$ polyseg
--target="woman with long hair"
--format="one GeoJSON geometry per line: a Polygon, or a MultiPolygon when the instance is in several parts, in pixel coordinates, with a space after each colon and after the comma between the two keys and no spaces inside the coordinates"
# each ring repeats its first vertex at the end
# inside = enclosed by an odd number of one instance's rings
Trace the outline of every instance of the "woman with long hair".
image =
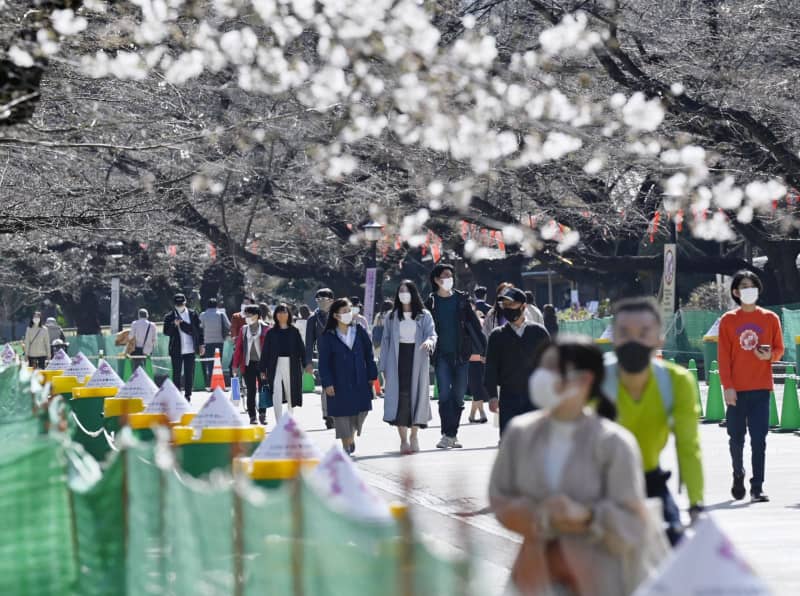
{"type": "Polygon", "coordinates": [[[523,537],[523,543],[512,572],[513,592],[527,596],[553,593],[600,596],[628,596],[633,590],[625,565],[637,557],[646,543],[647,531],[641,458],[634,436],[613,421],[617,409],[601,390],[605,372],[602,354],[587,336],[560,336],[540,350],[537,368],[530,381],[531,398],[540,410],[516,417],[510,422],[502,441],[492,473],[489,490],[492,507],[500,523],[523,537]]]}
{"type": "Polygon", "coordinates": [[[371,340],[366,330],[354,322],[351,302],[346,298],[341,298],[334,301],[330,307],[326,325],[318,341],[319,349],[319,371],[324,393],[327,398],[327,414],[332,417],[337,439],[341,439],[344,450],[352,455],[355,450],[355,434],[360,436],[367,413],[372,409],[373,390],[372,384],[379,376],[374,358],[371,340]]]}
{"type": "Polygon", "coordinates": [[[384,374],[384,421],[398,428],[400,439],[400,452],[405,455],[419,451],[418,430],[426,427],[432,417],[430,401],[430,354],[435,350],[437,339],[433,317],[424,307],[418,288],[411,280],[403,280],[397,289],[392,310],[385,316],[378,370],[384,374]]]}
{"type": "Polygon", "coordinates": [[[558,333],[558,320],[555,307],[551,304],[546,304],[543,308],[543,323],[551,337],[555,337],[558,333]]]}
{"type": "Polygon", "coordinates": [[[291,310],[287,304],[282,303],[275,307],[273,314],[274,325],[267,335],[264,349],[260,360],[261,377],[271,391],[276,423],[281,419],[283,403],[287,402],[290,413],[293,407],[302,407],[302,376],[306,363],[306,353],[302,337],[298,329],[293,326],[293,318],[291,310]]]}
{"type": "Polygon", "coordinates": [[[29,365],[36,369],[44,369],[46,364],[46,360],[50,357],[51,349],[48,329],[43,325],[42,318],[42,313],[39,311],[35,311],[26,330],[24,338],[24,349],[29,365]]]}

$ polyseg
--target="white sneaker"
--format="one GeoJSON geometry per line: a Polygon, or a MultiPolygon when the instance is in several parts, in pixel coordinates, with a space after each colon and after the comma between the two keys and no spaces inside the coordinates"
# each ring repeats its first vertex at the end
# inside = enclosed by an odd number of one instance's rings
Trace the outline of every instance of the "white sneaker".
{"type": "Polygon", "coordinates": [[[450,439],[451,447],[454,448],[463,448],[463,445],[458,441],[457,437],[450,439]]]}
{"type": "Polygon", "coordinates": [[[410,440],[410,445],[411,451],[416,453],[420,451],[419,441],[417,436],[412,436],[410,440]]]}
{"type": "Polygon", "coordinates": [[[448,449],[452,447],[451,443],[451,439],[445,435],[442,435],[442,436],[439,442],[436,446],[437,448],[442,449],[448,449]]]}

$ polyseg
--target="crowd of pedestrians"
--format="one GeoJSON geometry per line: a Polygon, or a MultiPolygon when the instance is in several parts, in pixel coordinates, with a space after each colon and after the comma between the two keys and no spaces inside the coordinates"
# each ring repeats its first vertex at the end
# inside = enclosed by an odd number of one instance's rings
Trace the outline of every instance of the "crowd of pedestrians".
{"type": "MultiPolygon", "coordinates": [[[[267,424],[268,407],[278,420],[284,410],[303,406],[303,374],[314,374],[322,390],[321,419],[351,455],[376,397],[383,397],[383,421],[396,428],[402,456],[421,451],[420,434],[433,420],[431,386],[434,379],[441,429],[437,449],[460,449],[459,431],[467,394],[472,397],[468,422],[480,424],[488,421],[485,405],[498,416],[500,444],[489,487],[491,507],[500,523],[523,537],[521,551],[512,572],[511,594],[630,594],[645,572],[643,557],[681,542],[685,527],[667,482],[673,471],[661,468],[661,456],[671,439],[675,445],[680,483],[687,488],[691,523],[703,515],[704,480],[698,422],[697,384],[686,369],[656,357],[665,336],[659,305],[651,298],[626,298],[613,305],[613,351],[604,355],[589,338],[559,334],[556,310],[549,304],[539,311],[531,295],[509,283],[500,283],[490,303],[486,287],[476,287],[472,297],[456,288],[455,267],[440,263],[429,272],[431,292],[425,299],[413,279],[402,280],[392,297],[382,301],[372,321],[357,297],[338,297],[327,287],[315,293],[316,309],[282,303],[271,309],[248,294],[231,318],[214,298],[207,301],[201,314],[188,307],[185,295],[177,293],[163,323],[176,386],[191,400],[195,360],[201,357],[207,385],[211,375],[211,357],[230,337],[234,345],[231,374],[242,378],[250,424],[267,424]],[[648,513],[648,498],[659,504],[658,520],[648,513]],[[664,545],[652,540],[654,523],[664,545]]],[[[746,497],[743,445],[749,431],[752,450],[751,502],[769,501],[764,486],[772,366],[785,352],[779,317],[757,305],[764,284],[750,271],[734,276],[730,295],[739,307],[722,316],[719,328],[719,365],[727,411],[734,500],[746,497]]],[[[36,311],[27,327],[23,344],[30,366],[43,369],[55,345],[66,344],[62,329],[36,311]]],[[[153,353],[159,331],[143,308],[128,331],[129,352],[137,365],[153,353]]]]}

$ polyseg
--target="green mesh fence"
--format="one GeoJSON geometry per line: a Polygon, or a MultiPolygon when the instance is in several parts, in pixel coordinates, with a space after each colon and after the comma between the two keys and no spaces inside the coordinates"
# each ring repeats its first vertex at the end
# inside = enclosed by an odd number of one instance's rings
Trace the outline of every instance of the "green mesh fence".
{"type": "Polygon", "coordinates": [[[782,323],[784,342],[786,351],[783,360],[786,361],[797,362],[796,337],[800,335],[800,310],[782,309],[782,323]]]}
{"type": "Polygon", "coordinates": [[[42,438],[24,441],[4,442],[0,454],[0,519],[4,520],[0,534],[0,594],[27,596],[48,596],[56,594],[69,594],[76,577],[75,536],[70,511],[70,496],[66,484],[64,450],[57,442],[42,438]]]}
{"type": "Polygon", "coordinates": [[[562,333],[587,335],[595,339],[600,338],[608,326],[611,322],[611,317],[589,319],[581,321],[565,321],[559,322],[559,332],[562,333]]]}

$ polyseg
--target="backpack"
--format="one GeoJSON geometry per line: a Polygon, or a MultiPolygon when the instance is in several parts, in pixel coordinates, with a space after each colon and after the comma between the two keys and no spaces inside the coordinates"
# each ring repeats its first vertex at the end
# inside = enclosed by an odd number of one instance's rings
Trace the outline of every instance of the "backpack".
{"type": "MultiPolygon", "coordinates": [[[[651,369],[655,378],[661,398],[663,406],[669,421],[670,429],[673,425],[673,419],[674,397],[671,375],[667,366],[660,359],[651,359],[651,369]]],[[[612,353],[606,353],[604,357],[605,363],[605,379],[602,386],[603,392],[610,398],[612,402],[616,403],[618,394],[618,363],[616,355],[612,353]]]]}

